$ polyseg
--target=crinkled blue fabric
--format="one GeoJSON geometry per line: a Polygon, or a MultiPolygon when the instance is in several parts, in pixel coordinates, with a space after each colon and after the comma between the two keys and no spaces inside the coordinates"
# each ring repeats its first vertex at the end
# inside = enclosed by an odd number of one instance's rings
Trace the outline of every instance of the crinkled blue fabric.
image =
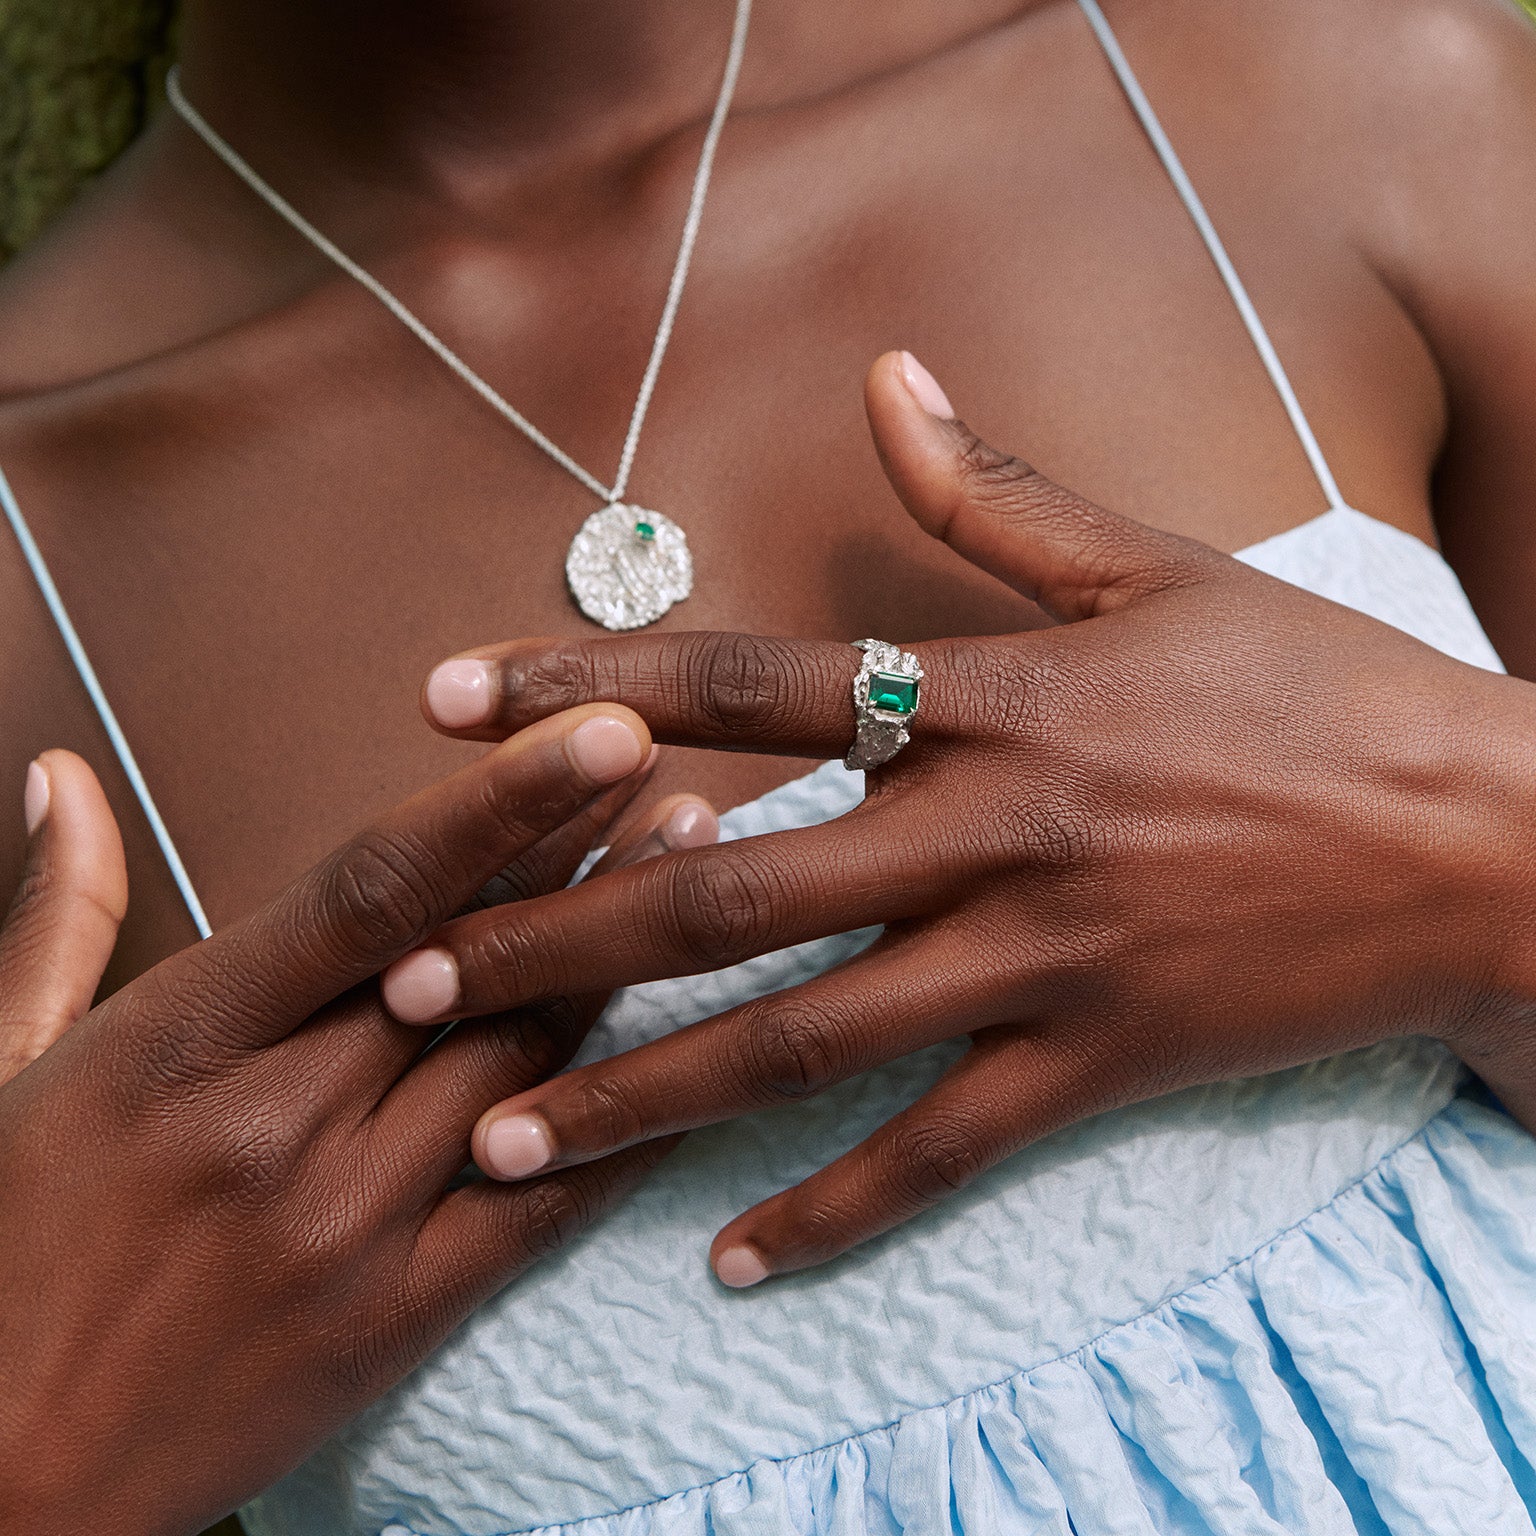
{"type": "MultiPolygon", "coordinates": [[[[918,1094],[953,1056],[943,1048],[882,1068],[821,1098],[695,1135],[625,1207],[496,1298],[415,1373],[246,1513],[254,1536],[482,1536],[571,1529],[583,1536],[920,1536],[1360,1533],[1364,1536],[1536,1536],[1536,1143],[1468,1089],[1461,1068],[1435,1044],[1407,1039],[1254,1081],[1212,1085],[1088,1121],[1030,1148],[945,1205],[835,1264],[739,1294],[718,1287],[705,1265],[709,1237],[730,1215],[828,1161],[918,1094]]],[[[1338,511],[1244,554],[1254,565],[1372,613],[1473,664],[1498,666],[1450,571],[1426,545],[1356,513],[1338,511]]],[[[809,945],[707,976],[635,987],[615,1000],[586,1051],[595,1058],[825,969],[870,941],[867,932],[809,945]]],[[[858,780],[832,764],[726,818],[737,837],[825,819],[856,803],[858,780]]]]}
{"type": "Polygon", "coordinates": [[[795,1457],[765,1461],[665,1499],[565,1527],[586,1536],[1004,1536],[1148,1536],[1169,1532],[1254,1536],[1326,1536],[1388,1532],[1398,1536],[1527,1536],[1536,1502],[1536,1253],[1528,1235],[1536,1198],[1536,1164],[1524,1139],[1495,1111],[1460,1100],[1357,1184],[1243,1261],[1071,1352],[963,1396],[795,1457]],[[1515,1229],[1519,1245],[1487,1244],[1515,1229]]]}

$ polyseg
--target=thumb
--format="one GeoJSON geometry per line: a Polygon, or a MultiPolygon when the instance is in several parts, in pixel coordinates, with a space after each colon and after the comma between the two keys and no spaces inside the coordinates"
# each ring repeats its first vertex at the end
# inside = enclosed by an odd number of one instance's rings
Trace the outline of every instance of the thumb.
{"type": "Polygon", "coordinates": [[[958,420],[941,387],[911,353],[891,352],[876,360],[866,380],[866,407],[874,440],[887,476],[909,512],[924,529],[1040,605],[1055,619],[1069,621],[1110,613],[1152,593],[1203,579],[1216,555],[1208,546],[1154,529],[1098,507],[1047,479],[1021,460],[990,448],[958,420]]]}
{"type": "Polygon", "coordinates": [[[118,826],[99,783],[89,766],[72,752],[48,751],[29,767],[24,798],[29,837],[25,869],[11,910],[0,930],[0,1084],[14,1076],[50,1046],[88,1010],[112,952],[127,903],[127,868],[118,826]]]}

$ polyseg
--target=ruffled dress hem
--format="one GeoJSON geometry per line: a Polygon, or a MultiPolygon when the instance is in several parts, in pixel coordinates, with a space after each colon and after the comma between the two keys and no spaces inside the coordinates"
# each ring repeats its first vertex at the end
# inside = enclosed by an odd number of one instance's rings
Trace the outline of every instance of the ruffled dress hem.
{"type": "MultiPolygon", "coordinates": [[[[1536,1165],[1527,1136],[1493,1106],[1462,1096],[1322,1207],[1211,1277],[1065,1354],[948,1401],[800,1455],[770,1460],[623,1511],[518,1532],[518,1536],[1151,1536],[1184,1532],[1215,1536],[1536,1536],[1536,1230],[1536,1165]]],[[[441,1536],[396,1523],[375,1528],[380,1536],[441,1536]]]]}

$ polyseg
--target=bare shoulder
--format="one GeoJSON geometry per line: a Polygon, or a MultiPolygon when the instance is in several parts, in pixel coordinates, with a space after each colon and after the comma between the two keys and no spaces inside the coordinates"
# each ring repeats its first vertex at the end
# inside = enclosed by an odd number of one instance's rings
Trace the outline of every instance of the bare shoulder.
{"type": "Polygon", "coordinates": [[[1213,186],[1222,211],[1256,200],[1306,226],[1373,274],[1413,323],[1435,359],[1453,406],[1495,401],[1513,421],[1516,377],[1524,389],[1536,353],[1536,24],[1515,0],[1104,0],[1107,12],[1200,184],[1213,186]],[[1500,364],[1506,384],[1491,376],[1492,359],[1509,347],[1496,339],[1518,332],[1533,337],[1518,365],[1500,364]]]}
{"type": "Polygon", "coordinates": [[[1226,133],[1255,167],[1282,177],[1304,176],[1319,199],[1329,199],[1364,222],[1409,216],[1399,200],[1414,193],[1471,204],[1490,190],[1487,176],[1500,175],[1536,185],[1528,172],[1536,146],[1536,25],[1515,0],[1120,0],[1105,0],[1105,8],[1137,66],[1156,77],[1158,105],[1199,130],[1226,133]]]}
{"type": "Polygon", "coordinates": [[[1335,99],[1341,109],[1358,102],[1447,100],[1470,91],[1482,95],[1521,89],[1536,64],[1536,23],[1516,0],[1252,0],[1102,0],[1117,31],[1169,62],[1178,59],[1212,83],[1213,72],[1276,92],[1275,101],[1302,94],[1318,109],[1335,99]]]}
{"type": "Polygon", "coordinates": [[[1131,54],[1157,73],[1148,89],[1169,103],[1173,135],[1215,161],[1221,195],[1277,203],[1337,251],[1352,255],[1409,320],[1434,364],[1445,408],[1432,485],[1435,522],[1443,548],[1506,664],[1518,675],[1536,678],[1536,634],[1528,596],[1536,574],[1536,85],[1536,23],[1512,0],[1105,0],[1131,54]]]}

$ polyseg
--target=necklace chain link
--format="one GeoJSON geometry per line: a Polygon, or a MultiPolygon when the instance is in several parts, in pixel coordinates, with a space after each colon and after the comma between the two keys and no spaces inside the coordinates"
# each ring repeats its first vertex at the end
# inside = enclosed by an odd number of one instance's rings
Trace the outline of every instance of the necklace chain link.
{"type": "Polygon", "coordinates": [[[631,416],[614,482],[607,487],[507,401],[395,295],[283,198],[204,118],[185,96],[178,66],[170,70],[166,94],[174,110],[225,165],[308,242],[366,290],[498,414],[592,492],[610,505],[623,502],[649,408],[679,309],[702,219],[718,144],[731,108],[746,46],[753,0],[737,0],[732,36],[720,91],[704,138],[682,234],[662,314],[631,416]]]}

